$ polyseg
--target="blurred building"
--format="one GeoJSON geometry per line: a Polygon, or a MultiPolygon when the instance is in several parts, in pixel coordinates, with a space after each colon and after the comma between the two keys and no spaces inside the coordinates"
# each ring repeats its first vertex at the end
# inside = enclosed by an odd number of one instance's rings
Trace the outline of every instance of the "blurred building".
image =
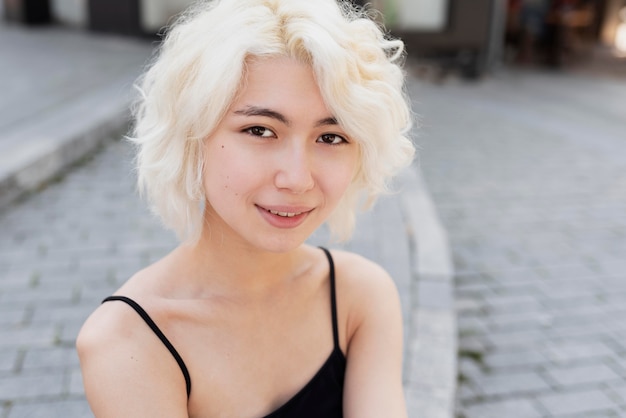
{"type": "MultiPolygon", "coordinates": [[[[524,63],[531,62],[556,66],[566,65],[577,58],[589,59],[599,49],[613,52],[612,56],[619,55],[618,45],[626,57],[626,10],[626,0],[352,0],[357,4],[380,10],[380,18],[393,33],[405,40],[410,55],[425,60],[433,60],[442,65],[460,70],[469,77],[477,77],[503,61],[524,63]]],[[[194,0],[3,0],[5,19],[33,23],[53,22],[89,30],[137,36],[154,36],[177,14],[186,8],[194,0]]]]}
{"type": "Polygon", "coordinates": [[[621,29],[626,23],[626,0],[507,0],[507,16],[505,30],[505,45],[513,60],[520,63],[543,64],[555,67],[568,66],[595,59],[619,59],[620,55],[626,55],[626,45],[621,45],[621,29]]]}

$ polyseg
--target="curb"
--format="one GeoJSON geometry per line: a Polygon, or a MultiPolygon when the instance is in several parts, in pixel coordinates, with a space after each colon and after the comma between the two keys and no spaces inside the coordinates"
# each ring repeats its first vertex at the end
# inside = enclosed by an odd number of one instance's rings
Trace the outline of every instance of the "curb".
{"type": "Polygon", "coordinates": [[[407,337],[407,373],[405,384],[408,411],[410,417],[436,418],[450,418],[454,416],[457,379],[457,327],[454,303],[454,275],[447,235],[440,221],[433,203],[418,168],[414,166],[402,173],[399,180],[404,187],[400,200],[407,226],[411,249],[411,272],[412,276],[410,328],[407,337]]]}
{"type": "Polygon", "coordinates": [[[125,76],[107,85],[61,105],[41,115],[35,115],[28,125],[23,124],[3,136],[0,157],[0,210],[4,209],[28,193],[34,192],[62,173],[70,166],[93,152],[103,143],[110,138],[125,133],[129,120],[130,95],[121,93],[128,90],[128,86],[133,82],[133,77],[125,76]]]}

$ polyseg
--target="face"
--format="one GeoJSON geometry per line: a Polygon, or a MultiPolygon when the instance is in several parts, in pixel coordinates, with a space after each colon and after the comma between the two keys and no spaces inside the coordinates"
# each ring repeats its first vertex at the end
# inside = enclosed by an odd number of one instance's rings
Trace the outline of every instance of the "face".
{"type": "Polygon", "coordinates": [[[356,169],[358,154],[358,144],[344,132],[325,105],[310,67],[288,58],[257,59],[249,63],[245,86],[211,136],[206,139],[204,149],[204,188],[207,201],[205,219],[209,226],[211,236],[221,242],[225,240],[266,251],[283,252],[295,248],[307,239],[329,216],[350,184],[356,169]]]}

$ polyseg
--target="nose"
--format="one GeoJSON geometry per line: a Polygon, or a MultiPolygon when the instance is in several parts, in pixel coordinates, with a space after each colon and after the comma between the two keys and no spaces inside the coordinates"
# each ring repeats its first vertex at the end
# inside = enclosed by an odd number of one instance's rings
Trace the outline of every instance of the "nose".
{"type": "Polygon", "coordinates": [[[315,183],[312,168],[312,157],[306,147],[306,145],[298,144],[290,144],[284,148],[284,152],[279,155],[277,159],[277,168],[274,181],[277,188],[289,191],[296,194],[303,193],[313,188],[315,183]]]}

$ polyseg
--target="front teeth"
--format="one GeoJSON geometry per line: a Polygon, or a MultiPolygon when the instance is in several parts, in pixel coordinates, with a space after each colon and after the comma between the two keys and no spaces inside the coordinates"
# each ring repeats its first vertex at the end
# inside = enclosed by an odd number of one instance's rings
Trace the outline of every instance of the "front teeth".
{"type": "Polygon", "coordinates": [[[297,213],[279,212],[280,211],[269,210],[269,212],[275,215],[276,215],[284,217],[293,217],[302,213],[303,212],[297,213]]]}

